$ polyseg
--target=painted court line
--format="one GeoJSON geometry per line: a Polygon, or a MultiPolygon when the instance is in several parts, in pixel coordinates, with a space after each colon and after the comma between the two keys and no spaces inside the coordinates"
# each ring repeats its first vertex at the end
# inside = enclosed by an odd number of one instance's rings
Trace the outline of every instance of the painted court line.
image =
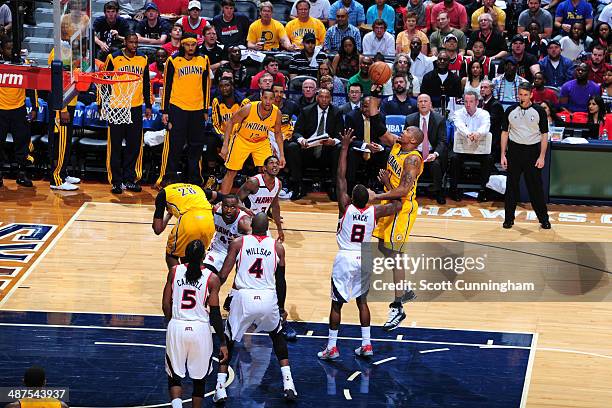
{"type": "Polygon", "coordinates": [[[390,361],[398,359],[395,357],[390,357],[388,358],[374,362],[373,365],[379,365],[390,361]]]}
{"type": "Polygon", "coordinates": [[[0,300],[0,307],[2,307],[18,287],[21,282],[25,281],[30,274],[35,270],[37,266],[53,248],[59,240],[84,210],[87,206],[89,202],[84,202],[60,230],[53,239],[19,279],[15,283],[12,287],[0,300]]]}
{"type": "Polygon", "coordinates": [[[487,340],[487,345],[493,345],[494,341],[492,339],[488,339],[490,340],[487,340]]]}
{"type": "Polygon", "coordinates": [[[306,336],[312,336],[314,332],[312,331],[314,330],[309,330],[308,332],[307,330],[306,336]]]}
{"type": "Polygon", "coordinates": [[[351,397],[350,390],[348,389],[344,389],[343,392],[344,396],[346,400],[352,400],[352,395],[351,397]]]}
{"type": "Polygon", "coordinates": [[[350,375],[347,380],[349,381],[353,381],[355,378],[361,374],[361,371],[356,371],[350,375]]]}
{"type": "Polygon", "coordinates": [[[396,340],[401,340],[403,339],[403,335],[401,334],[400,334],[396,336],[396,340]]]}
{"type": "Polygon", "coordinates": [[[432,353],[436,352],[447,351],[451,350],[448,348],[438,348],[440,349],[436,349],[424,350],[418,352],[421,354],[432,353]]]}
{"type": "Polygon", "coordinates": [[[530,385],[537,346],[538,334],[536,333],[532,338],[532,340],[526,373],[524,377],[524,384],[521,399],[520,408],[525,408],[527,405],[528,393],[530,385]]]}

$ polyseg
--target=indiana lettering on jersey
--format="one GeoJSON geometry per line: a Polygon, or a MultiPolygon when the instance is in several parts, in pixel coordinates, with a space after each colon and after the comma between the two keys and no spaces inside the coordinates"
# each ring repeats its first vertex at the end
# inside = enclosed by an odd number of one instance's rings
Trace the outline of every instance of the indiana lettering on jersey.
{"type": "Polygon", "coordinates": [[[246,254],[250,256],[258,255],[268,257],[273,254],[272,253],[272,252],[263,248],[249,248],[245,250],[246,254]]]}
{"type": "Polygon", "coordinates": [[[117,71],[124,72],[128,72],[137,74],[142,75],[144,71],[144,67],[138,66],[125,65],[118,68],[117,71]]]}
{"type": "Polygon", "coordinates": [[[355,221],[368,222],[369,216],[368,218],[368,214],[363,213],[357,214],[359,213],[354,213],[352,216],[352,220],[355,221]]]}
{"type": "Polygon", "coordinates": [[[200,281],[195,284],[197,285],[192,285],[192,284],[187,282],[184,278],[176,280],[176,282],[177,286],[180,287],[187,285],[188,286],[194,287],[199,290],[202,288],[202,282],[200,281]]]}
{"type": "Polygon", "coordinates": [[[197,75],[202,75],[203,73],[203,67],[199,66],[189,65],[179,68],[178,72],[178,76],[180,77],[188,75],[196,74],[197,75]]]}
{"type": "Polygon", "coordinates": [[[275,197],[271,196],[258,196],[254,201],[255,204],[269,204],[273,201],[275,197]]]}
{"type": "Polygon", "coordinates": [[[267,132],[268,131],[268,127],[262,124],[254,122],[248,122],[245,127],[247,129],[259,131],[263,132],[267,132]]]}
{"type": "Polygon", "coordinates": [[[315,34],[315,33],[314,29],[310,28],[299,28],[295,30],[294,29],[293,34],[298,37],[303,37],[306,33],[310,33],[315,34]]]}
{"type": "Polygon", "coordinates": [[[388,164],[391,168],[394,173],[399,177],[401,174],[401,167],[394,156],[393,155],[389,155],[388,162],[388,164]]]}

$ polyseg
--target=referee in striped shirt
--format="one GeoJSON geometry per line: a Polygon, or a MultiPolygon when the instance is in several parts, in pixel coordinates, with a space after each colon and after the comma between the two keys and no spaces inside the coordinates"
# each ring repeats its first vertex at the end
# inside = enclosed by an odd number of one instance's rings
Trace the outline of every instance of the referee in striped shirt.
{"type": "Polygon", "coordinates": [[[501,166],[507,170],[507,178],[505,198],[505,219],[502,227],[508,229],[513,227],[517,200],[520,194],[520,178],[523,173],[533,209],[543,229],[551,229],[543,188],[541,169],[544,167],[548,141],[548,122],[546,113],[542,107],[531,102],[531,95],[532,87],[530,83],[520,83],[518,90],[519,104],[514,105],[505,111],[502,127],[501,142],[501,166]]]}

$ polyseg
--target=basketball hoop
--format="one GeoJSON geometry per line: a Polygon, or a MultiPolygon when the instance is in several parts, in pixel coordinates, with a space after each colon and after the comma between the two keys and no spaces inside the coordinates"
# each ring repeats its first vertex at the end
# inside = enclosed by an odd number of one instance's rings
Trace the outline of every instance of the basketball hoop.
{"type": "Polygon", "coordinates": [[[131,115],[132,99],[138,85],[142,83],[142,77],[136,73],[115,71],[100,71],[89,73],[78,73],[76,87],[78,91],[82,92],[87,91],[92,83],[95,84],[98,92],[100,111],[100,118],[107,121],[111,124],[132,124],[131,115]]]}

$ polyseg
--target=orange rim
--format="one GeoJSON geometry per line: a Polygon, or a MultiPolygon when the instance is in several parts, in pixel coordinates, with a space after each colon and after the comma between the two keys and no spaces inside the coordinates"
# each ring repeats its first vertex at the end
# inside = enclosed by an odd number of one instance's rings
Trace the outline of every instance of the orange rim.
{"type": "Polygon", "coordinates": [[[98,84],[106,84],[127,83],[137,81],[141,79],[141,76],[135,73],[128,72],[112,71],[98,71],[100,72],[84,73],[79,72],[76,76],[77,76],[77,82],[85,84],[89,86],[92,82],[98,84]]]}

